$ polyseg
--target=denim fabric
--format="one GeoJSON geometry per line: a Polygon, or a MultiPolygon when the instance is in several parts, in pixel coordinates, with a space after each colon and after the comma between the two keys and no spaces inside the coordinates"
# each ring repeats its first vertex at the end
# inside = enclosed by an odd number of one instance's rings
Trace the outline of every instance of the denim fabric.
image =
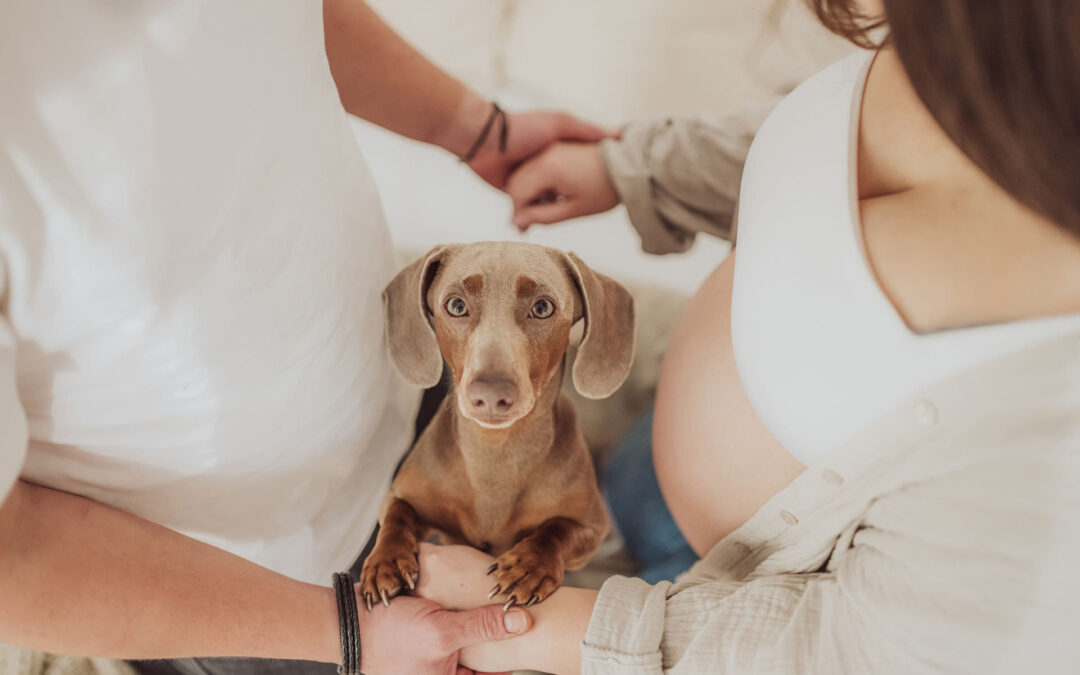
{"type": "Polygon", "coordinates": [[[653,416],[651,409],[635,425],[609,458],[602,475],[602,487],[617,526],[631,555],[640,564],[640,577],[650,583],[673,579],[699,559],[681,533],[665,503],[656,478],[652,455],[651,439],[653,416]]]}

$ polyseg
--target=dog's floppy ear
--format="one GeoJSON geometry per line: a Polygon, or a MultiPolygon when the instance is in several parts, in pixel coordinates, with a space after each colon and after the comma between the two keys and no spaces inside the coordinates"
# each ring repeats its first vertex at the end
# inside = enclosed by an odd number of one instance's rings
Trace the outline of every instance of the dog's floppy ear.
{"type": "Polygon", "coordinates": [[[632,296],[622,285],[612,279],[589,268],[574,253],[567,253],[565,259],[569,273],[581,297],[580,312],[585,321],[583,337],[572,370],[572,380],[577,391],[586,398],[598,399],[608,397],[619,388],[628,376],[633,360],[635,344],[635,308],[632,296]]]}
{"type": "Polygon", "coordinates": [[[383,291],[383,301],[386,339],[391,360],[400,375],[411,384],[424,388],[432,387],[439,382],[442,373],[443,359],[436,340],[435,333],[428,319],[427,293],[438,267],[450,250],[448,246],[437,246],[422,257],[401,270],[383,291]]]}

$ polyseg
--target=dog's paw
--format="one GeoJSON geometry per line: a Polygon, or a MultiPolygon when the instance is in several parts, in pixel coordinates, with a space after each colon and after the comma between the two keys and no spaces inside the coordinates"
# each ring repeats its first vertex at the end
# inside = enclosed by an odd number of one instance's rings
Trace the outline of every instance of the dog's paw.
{"type": "Polygon", "coordinates": [[[488,571],[497,582],[489,594],[489,599],[500,595],[506,597],[505,610],[518,603],[527,607],[544,600],[562,584],[564,577],[564,569],[562,561],[556,556],[544,555],[535,550],[528,542],[520,542],[498,558],[488,571]]]}
{"type": "Polygon", "coordinates": [[[399,594],[405,589],[413,590],[419,577],[419,565],[416,552],[409,550],[381,550],[377,547],[366,560],[361,573],[360,586],[360,596],[369,612],[373,605],[381,601],[384,605],[389,606],[389,600],[399,594]]]}

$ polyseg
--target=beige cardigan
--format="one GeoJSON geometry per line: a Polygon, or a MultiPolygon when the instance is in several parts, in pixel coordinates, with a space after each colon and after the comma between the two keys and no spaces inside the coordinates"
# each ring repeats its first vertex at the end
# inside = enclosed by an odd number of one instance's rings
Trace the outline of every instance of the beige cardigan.
{"type": "MultiPolygon", "coordinates": [[[[1080,391],[1080,332],[986,364],[920,393],[806,471],[676,582],[650,586],[637,579],[614,577],[603,586],[582,649],[584,673],[1021,673],[1080,672],[1080,391]]],[[[743,122],[698,120],[634,125],[620,141],[605,145],[607,163],[648,251],[686,248],[694,230],[731,233],[733,190],[750,137],[743,122]]]]}

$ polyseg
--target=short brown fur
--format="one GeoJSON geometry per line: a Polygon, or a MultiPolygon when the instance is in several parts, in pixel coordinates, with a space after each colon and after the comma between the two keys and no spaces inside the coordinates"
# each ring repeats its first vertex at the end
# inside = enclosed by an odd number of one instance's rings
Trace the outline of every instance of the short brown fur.
{"type": "Polygon", "coordinates": [[[633,355],[634,303],[622,286],[588,268],[574,255],[528,244],[484,243],[465,246],[438,247],[400,273],[384,293],[391,357],[406,380],[431,386],[433,371],[428,351],[437,348],[452,372],[453,387],[402,466],[383,505],[380,534],[361,576],[361,595],[369,606],[413,587],[418,579],[417,544],[435,530],[450,542],[466,543],[495,555],[493,595],[502,595],[508,603],[532,604],[548,597],[562,582],[565,570],[581,568],[595,552],[610,527],[591,461],[571,404],[560,392],[571,326],[584,316],[586,336],[574,367],[574,383],[584,395],[607,396],[626,378],[633,355]],[[479,412],[470,393],[478,382],[495,381],[515,392],[506,414],[479,412]],[[536,318],[529,309],[541,298],[552,301],[556,309],[549,318],[536,318]],[[445,308],[454,297],[465,301],[469,314],[453,317],[445,308]],[[592,347],[585,346],[591,332],[592,347]]]}

